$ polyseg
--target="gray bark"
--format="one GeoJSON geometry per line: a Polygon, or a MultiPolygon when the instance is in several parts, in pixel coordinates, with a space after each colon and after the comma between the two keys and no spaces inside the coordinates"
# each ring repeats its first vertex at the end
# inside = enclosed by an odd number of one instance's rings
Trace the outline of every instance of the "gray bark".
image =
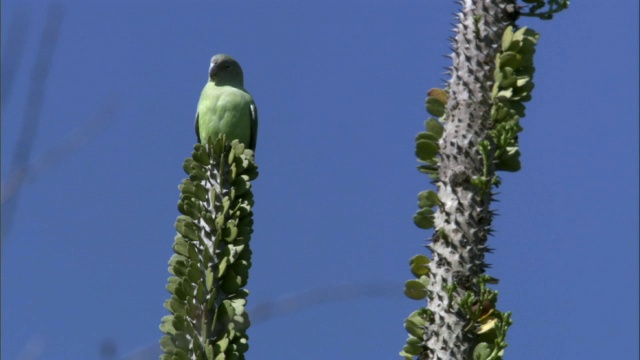
{"type": "Polygon", "coordinates": [[[478,146],[481,140],[492,141],[489,132],[491,125],[491,99],[496,57],[504,30],[510,24],[508,8],[513,9],[513,1],[497,0],[466,0],[461,2],[462,10],[459,14],[453,46],[451,77],[449,84],[449,98],[446,108],[445,132],[440,142],[441,155],[438,185],[438,196],[442,203],[435,215],[435,234],[429,247],[433,254],[433,260],[430,264],[430,281],[428,289],[431,298],[427,305],[435,317],[425,332],[427,349],[420,359],[471,359],[475,342],[473,332],[465,331],[466,316],[459,310],[458,301],[465,291],[477,291],[471,282],[489,266],[485,263],[486,243],[492,220],[490,206],[492,195],[490,191],[482,191],[472,184],[473,177],[494,176],[494,170],[491,165],[487,174],[478,146]],[[456,289],[449,297],[445,289],[455,284],[456,289]]]}

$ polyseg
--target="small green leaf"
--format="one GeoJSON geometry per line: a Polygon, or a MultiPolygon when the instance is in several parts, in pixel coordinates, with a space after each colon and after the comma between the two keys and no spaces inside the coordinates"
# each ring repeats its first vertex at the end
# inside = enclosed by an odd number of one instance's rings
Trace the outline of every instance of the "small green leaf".
{"type": "Polygon", "coordinates": [[[175,276],[173,276],[168,279],[168,284],[166,285],[166,289],[171,293],[173,294],[175,290],[176,285],[179,278],[175,276]]]}
{"type": "Polygon", "coordinates": [[[425,162],[429,160],[434,158],[437,154],[439,150],[439,146],[435,143],[430,141],[422,140],[416,141],[416,149],[415,153],[418,159],[425,162]]]}
{"type": "Polygon", "coordinates": [[[234,160],[234,161],[231,166],[238,174],[244,173],[246,168],[249,164],[245,156],[237,156],[234,160]]]}
{"type": "Polygon", "coordinates": [[[183,169],[187,175],[189,175],[191,170],[191,166],[195,163],[193,159],[189,158],[187,158],[183,163],[183,169]]]}
{"type": "MultiPolygon", "coordinates": [[[[403,352],[409,355],[416,356],[417,356],[422,352],[422,348],[419,344],[417,345],[409,344],[407,343],[403,348],[403,352]]],[[[415,339],[417,338],[411,337],[409,338],[411,339],[415,339]]]]}
{"type": "Polygon", "coordinates": [[[439,139],[441,138],[444,132],[444,128],[442,124],[437,120],[433,118],[429,118],[425,123],[426,128],[429,133],[433,134],[439,139]]]}
{"type": "Polygon", "coordinates": [[[518,96],[522,96],[526,94],[530,94],[534,88],[535,84],[531,81],[526,81],[528,82],[524,82],[521,86],[516,87],[516,89],[513,93],[518,96]]]}
{"type": "Polygon", "coordinates": [[[446,90],[438,88],[431,88],[427,93],[427,97],[432,97],[438,99],[441,103],[446,104],[448,101],[448,93],[446,90]]]}
{"type": "Polygon", "coordinates": [[[248,203],[247,201],[240,201],[234,209],[234,210],[237,214],[238,218],[242,218],[247,216],[249,215],[251,211],[251,207],[248,203]]]}
{"type": "Polygon", "coordinates": [[[439,139],[440,138],[431,133],[427,132],[420,132],[416,137],[416,141],[425,140],[425,141],[429,141],[434,143],[438,143],[439,139]]]}
{"type": "Polygon", "coordinates": [[[186,281],[179,281],[176,286],[174,294],[179,301],[183,302],[187,301],[192,298],[193,293],[192,292],[191,285],[189,282],[185,280],[186,281]]]}
{"type": "Polygon", "coordinates": [[[210,212],[206,212],[202,219],[205,223],[210,229],[214,229],[215,227],[215,222],[210,212]]]}
{"type": "Polygon", "coordinates": [[[231,204],[231,200],[229,197],[225,196],[222,200],[222,208],[221,210],[222,214],[226,214],[228,211],[231,204]]]}
{"type": "Polygon", "coordinates": [[[477,335],[478,334],[487,334],[491,337],[495,337],[497,329],[500,323],[499,319],[496,317],[491,316],[483,322],[476,330],[477,335]]]}
{"type": "Polygon", "coordinates": [[[434,227],[434,211],[429,208],[425,208],[420,210],[415,214],[413,219],[416,226],[423,229],[429,229],[434,227]]]}
{"type": "Polygon", "coordinates": [[[517,82],[517,77],[516,77],[513,69],[509,67],[505,67],[507,68],[503,68],[501,73],[503,78],[499,81],[502,88],[510,88],[515,86],[517,82]]]}
{"type": "Polygon", "coordinates": [[[421,310],[417,310],[412,312],[407,319],[405,319],[404,325],[406,330],[408,331],[410,335],[419,339],[423,338],[424,334],[424,327],[427,323],[426,319],[421,316],[421,310]]]}
{"type": "Polygon", "coordinates": [[[219,353],[220,352],[224,352],[227,350],[229,343],[229,339],[226,337],[225,337],[220,340],[216,342],[216,347],[219,353]]]}
{"type": "Polygon", "coordinates": [[[420,254],[411,258],[410,263],[411,271],[414,276],[418,277],[429,274],[429,269],[428,264],[430,263],[430,259],[424,255],[420,254]]]}
{"type": "Polygon", "coordinates": [[[179,185],[179,189],[183,195],[184,194],[193,195],[194,191],[194,184],[189,178],[183,180],[183,182],[179,185]]]}
{"type": "Polygon", "coordinates": [[[252,227],[254,222],[253,223],[253,219],[250,217],[245,217],[240,219],[239,218],[238,225],[240,227],[252,227]]]}
{"type": "Polygon", "coordinates": [[[431,208],[435,206],[440,205],[441,203],[436,192],[432,190],[427,190],[429,191],[423,191],[418,194],[418,207],[421,208],[431,208]]]}
{"type": "Polygon", "coordinates": [[[204,202],[207,198],[207,190],[203,185],[199,183],[195,183],[194,186],[194,197],[199,200],[204,202]]]}
{"type": "Polygon", "coordinates": [[[200,263],[200,254],[198,253],[198,249],[195,247],[197,246],[192,243],[188,245],[188,256],[191,261],[196,263],[200,263]]]}
{"type": "Polygon", "coordinates": [[[515,70],[519,68],[521,64],[522,60],[522,55],[512,52],[505,52],[499,56],[499,68],[502,69],[509,67],[515,70]]]}
{"type": "MultiPolygon", "coordinates": [[[[406,353],[403,351],[402,350],[399,354],[400,356],[404,358],[404,360],[413,360],[414,358],[414,356],[410,354],[406,353]]],[[[159,359],[162,360],[168,360],[166,359],[159,359]]]]}
{"type": "Polygon", "coordinates": [[[524,117],[526,108],[525,105],[519,102],[515,101],[509,101],[509,108],[516,114],[520,117],[524,117]]]}
{"type": "Polygon", "coordinates": [[[199,210],[197,206],[194,202],[189,200],[189,199],[193,199],[189,197],[183,196],[181,201],[178,204],[178,210],[179,210],[181,214],[188,216],[193,219],[198,219],[200,218],[200,214],[199,210]]]}
{"type": "Polygon", "coordinates": [[[495,98],[500,99],[509,99],[512,97],[513,93],[513,88],[510,88],[499,91],[495,96],[495,98]]]}
{"type": "Polygon", "coordinates": [[[422,344],[423,340],[421,339],[416,338],[412,336],[409,336],[406,342],[407,345],[414,346],[418,346],[422,344]]]}
{"type": "Polygon", "coordinates": [[[248,227],[240,226],[238,228],[238,236],[236,242],[240,239],[241,239],[246,242],[247,241],[251,238],[251,235],[253,231],[252,228],[248,227]]]}
{"type": "Polygon", "coordinates": [[[187,241],[181,236],[177,234],[174,239],[174,244],[173,248],[176,253],[184,256],[188,256],[189,254],[187,241]]]}
{"type": "Polygon", "coordinates": [[[206,290],[210,292],[213,286],[214,275],[212,269],[208,268],[205,273],[205,280],[206,290]]]}
{"type": "Polygon", "coordinates": [[[169,306],[169,310],[173,312],[175,314],[180,313],[184,313],[186,310],[186,305],[183,301],[176,297],[172,297],[169,301],[168,306],[169,306]]]}
{"type": "Polygon", "coordinates": [[[161,321],[160,329],[163,333],[168,334],[174,334],[176,331],[172,323],[173,319],[173,315],[167,315],[162,318],[161,321]]]}
{"type": "Polygon", "coordinates": [[[172,323],[173,328],[178,331],[184,331],[186,327],[186,322],[184,316],[180,314],[176,314],[173,318],[171,323],[172,323]]]}
{"type": "Polygon", "coordinates": [[[417,167],[418,171],[426,174],[433,179],[437,179],[438,177],[438,166],[436,165],[422,165],[417,167]]]}
{"type": "Polygon", "coordinates": [[[427,98],[426,103],[426,108],[429,113],[430,114],[438,118],[442,117],[445,113],[445,108],[446,104],[445,104],[439,99],[435,97],[429,97],[427,98]]]}
{"type": "Polygon", "coordinates": [[[503,52],[507,51],[509,48],[513,39],[513,27],[510,25],[505,29],[502,37],[501,46],[503,52]]]}
{"type": "Polygon", "coordinates": [[[205,348],[206,358],[208,360],[213,359],[214,357],[214,350],[213,345],[209,344],[207,344],[205,348]]]}
{"type": "Polygon", "coordinates": [[[411,299],[416,300],[420,300],[425,299],[428,293],[427,290],[424,285],[424,284],[417,280],[408,280],[405,284],[404,294],[411,299]]]}
{"type": "Polygon", "coordinates": [[[160,343],[162,349],[165,353],[169,353],[174,351],[175,350],[175,346],[170,335],[166,335],[161,338],[160,343]]]}
{"type": "Polygon", "coordinates": [[[233,157],[238,157],[244,154],[245,149],[245,145],[241,143],[237,140],[233,140],[231,143],[232,149],[234,151],[230,152],[235,156],[233,157]]]}
{"type": "Polygon", "coordinates": [[[514,147],[515,148],[510,148],[506,151],[502,153],[502,154],[498,160],[495,165],[495,170],[500,171],[516,172],[521,169],[520,156],[520,152],[518,148],[514,147]]]}
{"type": "Polygon", "coordinates": [[[200,144],[197,144],[201,146],[200,148],[196,148],[194,152],[192,152],[192,158],[198,163],[205,166],[210,164],[210,159],[205,148],[200,144]]]}
{"type": "Polygon", "coordinates": [[[407,360],[413,360],[414,356],[418,356],[423,350],[421,345],[422,341],[410,335],[403,349],[399,354],[407,360]]]}
{"type": "Polygon", "coordinates": [[[186,334],[182,333],[178,333],[174,335],[173,339],[174,343],[176,346],[176,352],[174,352],[174,355],[177,355],[178,351],[182,349],[188,349],[190,344],[190,341],[186,334]]]}
{"type": "Polygon", "coordinates": [[[222,214],[218,214],[215,219],[213,228],[217,230],[221,229],[224,227],[225,219],[224,215],[222,214]]]}
{"type": "Polygon", "coordinates": [[[186,159],[183,168],[186,173],[190,175],[189,179],[195,182],[199,182],[207,179],[205,172],[203,167],[191,159],[186,159]]]}
{"type": "Polygon", "coordinates": [[[218,270],[216,273],[217,277],[220,278],[226,274],[227,268],[230,263],[230,261],[228,257],[223,257],[220,261],[218,268],[218,270]]]}
{"type": "Polygon", "coordinates": [[[524,40],[526,32],[528,28],[526,27],[527,26],[523,27],[514,32],[513,37],[514,40],[518,40],[520,41],[524,40]]]}
{"type": "Polygon", "coordinates": [[[238,291],[241,286],[242,279],[236,275],[234,271],[230,269],[228,269],[222,278],[221,287],[222,291],[223,291],[227,294],[232,294],[238,291]]]}
{"type": "Polygon", "coordinates": [[[238,229],[236,225],[236,221],[234,220],[228,220],[225,227],[224,228],[222,234],[223,234],[223,238],[228,242],[233,242],[236,238],[238,234],[238,229]]]}
{"type": "Polygon", "coordinates": [[[487,343],[486,342],[482,342],[477,345],[474,349],[473,354],[473,360],[488,360],[493,350],[491,346],[487,343]]]}
{"type": "Polygon", "coordinates": [[[187,271],[187,276],[190,281],[195,284],[199,283],[201,279],[202,274],[200,269],[197,263],[192,262],[189,267],[187,271]]]}
{"type": "Polygon", "coordinates": [[[240,177],[235,178],[232,183],[231,185],[234,187],[235,191],[235,197],[240,196],[245,193],[248,188],[249,188],[249,184],[246,179],[242,176],[238,176],[240,177]]]}
{"type": "Polygon", "coordinates": [[[178,257],[180,256],[174,254],[170,260],[170,269],[174,275],[178,277],[182,277],[186,275],[186,262],[183,257],[178,257]]]}
{"type": "Polygon", "coordinates": [[[528,75],[517,76],[516,86],[521,87],[526,85],[527,83],[531,82],[531,77],[532,76],[528,75]]]}

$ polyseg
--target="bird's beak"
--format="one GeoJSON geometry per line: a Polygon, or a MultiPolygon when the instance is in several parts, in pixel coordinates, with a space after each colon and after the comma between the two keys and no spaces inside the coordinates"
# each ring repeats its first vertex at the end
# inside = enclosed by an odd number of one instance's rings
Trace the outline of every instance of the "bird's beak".
{"type": "Polygon", "coordinates": [[[217,71],[217,64],[213,63],[211,63],[209,70],[209,74],[210,78],[213,78],[215,75],[217,71]]]}

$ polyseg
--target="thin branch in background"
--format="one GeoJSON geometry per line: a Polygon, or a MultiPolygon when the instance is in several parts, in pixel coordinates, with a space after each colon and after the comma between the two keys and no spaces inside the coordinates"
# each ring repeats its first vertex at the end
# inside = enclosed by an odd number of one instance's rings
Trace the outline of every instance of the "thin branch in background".
{"type": "Polygon", "coordinates": [[[401,296],[403,285],[395,283],[370,283],[366,284],[349,284],[335,285],[321,288],[317,288],[295,294],[272,301],[269,301],[258,304],[249,311],[251,323],[255,324],[266,321],[270,318],[276,316],[280,316],[325,303],[350,300],[358,298],[375,298],[391,296],[401,296]]]}
{"type": "Polygon", "coordinates": [[[44,353],[45,343],[44,339],[41,337],[35,337],[30,339],[29,340],[24,349],[20,355],[19,354],[18,360],[37,360],[41,358],[43,353],[44,353]]]}
{"type": "MultiPolygon", "coordinates": [[[[345,284],[329,286],[296,293],[289,296],[274,300],[261,303],[249,310],[251,323],[254,325],[258,323],[267,321],[271,318],[295,312],[321,304],[363,298],[403,297],[401,290],[404,285],[400,283],[385,282],[385,283],[345,284]]],[[[155,343],[139,348],[120,358],[120,360],[156,360],[162,353],[159,344],[155,343]]]]}
{"type": "Polygon", "coordinates": [[[86,144],[104,129],[109,122],[114,118],[119,102],[114,99],[107,99],[99,112],[88,121],[73,131],[58,143],[51,149],[31,163],[23,166],[9,175],[7,180],[2,185],[2,194],[1,202],[3,205],[17,195],[21,187],[39,177],[62,160],[86,144]]]}
{"type": "Polygon", "coordinates": [[[115,340],[109,338],[105,339],[104,339],[100,347],[100,358],[103,360],[109,360],[116,359],[117,353],[117,345],[115,341],[115,340]]]}
{"type": "MultiPolygon", "coordinates": [[[[12,160],[10,174],[17,173],[30,159],[43,105],[46,85],[51,66],[53,55],[58,42],[61,27],[65,13],[65,7],[59,3],[52,3],[48,8],[46,24],[42,34],[32,71],[24,114],[24,118],[12,160]]],[[[18,197],[16,193],[3,207],[2,216],[2,240],[9,234],[16,208],[18,197]]],[[[18,179],[19,184],[24,179],[18,179]]]]}
{"type": "Polygon", "coordinates": [[[16,12],[13,16],[7,32],[8,36],[2,51],[2,75],[0,97],[0,101],[3,110],[7,105],[10,97],[13,93],[13,87],[18,73],[23,62],[23,55],[24,51],[31,18],[31,10],[23,8],[16,12]]]}

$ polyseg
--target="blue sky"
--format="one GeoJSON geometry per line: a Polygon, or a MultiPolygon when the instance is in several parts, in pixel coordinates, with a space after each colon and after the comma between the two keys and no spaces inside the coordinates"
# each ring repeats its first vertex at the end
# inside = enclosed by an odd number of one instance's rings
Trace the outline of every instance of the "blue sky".
{"type": "MultiPolygon", "coordinates": [[[[414,137],[427,117],[424,107],[425,90],[443,84],[454,3],[447,1],[253,1],[236,2],[60,1],[62,20],[47,79],[36,85],[43,93],[42,111],[34,131],[30,161],[47,165],[25,183],[16,197],[10,232],[2,237],[2,359],[100,359],[99,348],[107,339],[116,345],[119,360],[157,344],[166,291],[167,262],[172,252],[179,182],[185,177],[181,165],[195,141],[193,122],[196,105],[213,53],[232,53],[244,67],[246,85],[258,104],[261,119],[256,158],[261,172],[254,184],[255,207],[250,306],[273,301],[288,309],[291,297],[311,291],[314,304],[258,321],[251,327],[249,359],[395,359],[406,338],[402,320],[421,304],[402,296],[403,282],[411,277],[407,260],[422,248],[431,233],[417,229],[412,222],[418,192],[430,187],[428,178],[415,171],[414,137]],[[51,152],[62,144],[81,144],[54,161],[51,152]]],[[[513,311],[514,324],[508,335],[507,359],[638,359],[638,2],[626,1],[574,1],[573,7],[549,22],[524,18],[519,22],[542,33],[536,57],[535,92],[521,125],[522,172],[504,175],[497,208],[490,274],[500,279],[499,309],[513,311]]],[[[2,1],[2,180],[5,185],[16,153],[17,140],[26,113],[31,76],[51,1],[2,1]],[[7,48],[12,21],[21,16],[26,27],[24,51],[12,71],[16,83],[8,84],[7,62],[19,47],[7,48]]],[[[7,225],[7,206],[3,206],[3,230],[7,225]]]]}

